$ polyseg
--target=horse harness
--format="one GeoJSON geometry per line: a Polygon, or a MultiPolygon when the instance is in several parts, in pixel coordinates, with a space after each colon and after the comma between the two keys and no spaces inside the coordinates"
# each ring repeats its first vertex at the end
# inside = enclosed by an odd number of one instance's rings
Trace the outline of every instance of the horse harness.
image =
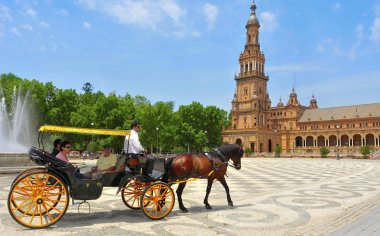
{"type": "Polygon", "coordinates": [[[223,162],[217,166],[213,158],[213,157],[214,156],[209,153],[205,153],[205,154],[208,158],[210,162],[211,162],[213,167],[209,174],[210,175],[215,171],[219,170],[220,166],[224,164],[227,168],[228,164],[228,161],[226,157],[222,154],[218,148],[216,148],[212,151],[216,153],[216,157],[220,159],[223,162]]]}

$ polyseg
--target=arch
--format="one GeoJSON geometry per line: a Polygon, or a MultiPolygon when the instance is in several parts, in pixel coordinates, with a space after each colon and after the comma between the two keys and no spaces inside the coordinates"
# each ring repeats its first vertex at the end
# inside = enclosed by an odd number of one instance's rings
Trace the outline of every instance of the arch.
{"type": "Polygon", "coordinates": [[[350,144],[348,135],[342,135],[341,138],[341,146],[349,146],[349,144],[350,144]]]}
{"type": "Polygon", "coordinates": [[[322,135],[321,135],[317,137],[317,146],[320,147],[325,146],[325,137],[322,135]]]}
{"type": "Polygon", "coordinates": [[[240,144],[238,145],[242,146],[242,142],[243,143],[241,138],[237,138],[235,141],[235,144],[240,144]]]}
{"type": "Polygon", "coordinates": [[[337,146],[337,136],[335,135],[330,135],[329,138],[329,146],[337,146]]]}
{"type": "Polygon", "coordinates": [[[307,147],[311,147],[314,146],[314,138],[311,136],[307,136],[306,139],[306,145],[307,147]]]}
{"type": "Polygon", "coordinates": [[[301,136],[297,136],[295,140],[295,143],[296,147],[302,147],[303,145],[303,140],[301,136]]]}
{"type": "Polygon", "coordinates": [[[270,138],[268,141],[268,152],[271,153],[272,151],[272,142],[270,138]]]}
{"type": "Polygon", "coordinates": [[[355,134],[353,137],[353,146],[361,146],[361,135],[359,134],[355,134]]]}
{"type": "Polygon", "coordinates": [[[374,146],[375,144],[375,138],[373,134],[367,134],[366,137],[366,145],[374,146]]]}

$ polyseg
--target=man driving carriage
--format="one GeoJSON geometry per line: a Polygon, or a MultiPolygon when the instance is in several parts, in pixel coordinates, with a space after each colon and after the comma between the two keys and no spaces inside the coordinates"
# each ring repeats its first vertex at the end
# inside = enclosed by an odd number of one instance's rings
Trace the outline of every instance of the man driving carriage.
{"type": "MultiPolygon", "coordinates": [[[[140,131],[141,127],[139,122],[137,121],[133,121],[131,125],[131,128],[130,135],[125,137],[124,148],[124,152],[127,154],[140,154],[144,152],[144,148],[142,146],[139,140],[138,132],[140,131]]],[[[145,174],[149,176],[153,172],[155,159],[152,155],[147,155],[147,161],[145,169],[145,174]]]]}

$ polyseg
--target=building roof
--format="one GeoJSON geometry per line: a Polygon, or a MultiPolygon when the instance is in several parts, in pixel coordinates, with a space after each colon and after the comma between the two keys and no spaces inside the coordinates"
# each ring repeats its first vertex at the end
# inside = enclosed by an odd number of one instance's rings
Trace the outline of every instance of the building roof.
{"type": "Polygon", "coordinates": [[[299,122],[325,121],[351,119],[363,118],[380,117],[380,103],[375,103],[373,104],[356,105],[348,106],[336,107],[328,108],[308,109],[304,111],[304,112],[300,118],[299,122]]]}

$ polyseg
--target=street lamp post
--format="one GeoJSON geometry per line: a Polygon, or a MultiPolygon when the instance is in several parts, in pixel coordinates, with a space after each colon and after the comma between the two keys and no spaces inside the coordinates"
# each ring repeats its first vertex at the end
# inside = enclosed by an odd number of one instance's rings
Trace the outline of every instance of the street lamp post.
{"type": "Polygon", "coordinates": [[[159,129],[160,128],[156,127],[156,154],[158,154],[158,147],[159,149],[158,145],[159,147],[158,142],[158,133],[159,129]]]}
{"type": "MultiPolygon", "coordinates": [[[[205,133],[206,138],[205,143],[205,149],[208,149],[207,148],[207,141],[208,143],[207,134],[207,130],[204,131],[205,133]]],[[[206,151],[207,150],[205,150],[205,151],[206,151]]]]}
{"type": "Polygon", "coordinates": [[[339,154],[339,127],[340,129],[339,123],[337,126],[336,124],[337,132],[337,146],[336,144],[337,148],[337,156],[336,157],[338,161],[340,157],[339,154]]]}
{"type": "MultiPolygon", "coordinates": [[[[91,142],[92,146],[91,150],[92,148],[91,152],[92,150],[91,161],[93,159],[94,153],[94,146],[93,139],[93,135],[91,135],[91,142]]],[[[91,126],[92,129],[94,125],[94,124],[92,121],[91,126]]]]}

